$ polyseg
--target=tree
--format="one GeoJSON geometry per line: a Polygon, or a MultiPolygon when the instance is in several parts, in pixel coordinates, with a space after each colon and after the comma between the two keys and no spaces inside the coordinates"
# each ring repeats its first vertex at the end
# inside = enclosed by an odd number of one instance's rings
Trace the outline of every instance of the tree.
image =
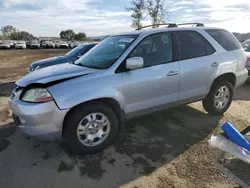
{"type": "Polygon", "coordinates": [[[165,21],[167,17],[167,12],[164,6],[164,0],[132,0],[131,3],[132,6],[130,8],[126,8],[127,11],[132,11],[131,17],[133,18],[131,27],[135,28],[139,28],[142,27],[142,23],[141,23],[144,18],[150,17],[152,21],[152,26],[153,24],[155,28],[157,24],[165,23],[165,21]]]}
{"type": "Polygon", "coordinates": [[[31,34],[25,31],[19,31],[17,32],[12,35],[11,34],[11,39],[14,40],[30,40],[34,38],[35,37],[31,34]]]}
{"type": "Polygon", "coordinates": [[[128,11],[132,11],[131,18],[132,16],[132,23],[131,27],[135,28],[139,28],[142,27],[142,23],[141,22],[143,19],[144,18],[145,4],[144,0],[132,0],[131,3],[132,6],[128,8],[125,9],[128,11]]]}
{"type": "Polygon", "coordinates": [[[76,33],[74,39],[77,40],[82,41],[87,40],[87,35],[83,32],[79,32],[77,35],[76,33]]]}
{"type": "Polygon", "coordinates": [[[13,26],[11,25],[6,25],[8,26],[3,26],[1,29],[1,31],[4,37],[8,38],[12,38],[10,37],[16,34],[14,33],[17,33],[18,30],[13,26]]]}
{"type": "Polygon", "coordinates": [[[152,22],[152,26],[153,24],[154,26],[158,24],[165,23],[166,17],[167,17],[167,13],[164,7],[164,1],[162,0],[147,0],[145,6],[147,13],[151,18],[152,22]]]}
{"type": "Polygon", "coordinates": [[[69,29],[68,30],[62,31],[60,33],[60,38],[62,39],[69,40],[73,40],[75,36],[75,32],[73,30],[69,29]]]}

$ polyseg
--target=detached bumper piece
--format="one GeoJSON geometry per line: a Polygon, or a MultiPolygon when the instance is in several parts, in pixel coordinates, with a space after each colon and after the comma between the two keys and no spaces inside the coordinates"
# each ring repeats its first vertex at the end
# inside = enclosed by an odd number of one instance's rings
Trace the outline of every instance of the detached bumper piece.
{"type": "MultiPolygon", "coordinates": [[[[209,141],[210,146],[211,146],[217,149],[216,164],[216,166],[220,172],[221,172],[234,182],[244,188],[250,188],[250,151],[246,148],[244,144],[249,144],[248,143],[250,139],[250,126],[249,126],[241,132],[239,133],[240,132],[231,133],[227,132],[217,135],[216,136],[212,135],[209,141]],[[246,142],[242,145],[242,141],[239,146],[239,140],[244,141],[246,142]]],[[[230,124],[229,123],[229,127],[231,126],[230,130],[235,129],[231,132],[238,131],[230,124]]],[[[222,127],[223,130],[225,130],[223,127],[225,124],[222,127]]]]}

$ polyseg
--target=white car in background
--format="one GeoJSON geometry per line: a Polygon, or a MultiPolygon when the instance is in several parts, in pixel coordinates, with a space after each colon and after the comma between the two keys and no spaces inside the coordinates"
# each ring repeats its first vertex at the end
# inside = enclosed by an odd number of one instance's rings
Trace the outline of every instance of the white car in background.
{"type": "Polygon", "coordinates": [[[44,41],[41,43],[41,47],[46,48],[55,48],[55,43],[52,41],[44,41]]]}
{"type": "Polygon", "coordinates": [[[26,49],[26,42],[24,41],[17,41],[16,45],[14,46],[18,49],[26,49]]]}
{"type": "Polygon", "coordinates": [[[39,44],[38,40],[31,40],[30,44],[30,48],[40,48],[40,44],[39,44]]]}
{"type": "Polygon", "coordinates": [[[55,45],[53,41],[46,41],[46,48],[55,48],[55,45]]]}
{"type": "Polygon", "coordinates": [[[0,43],[0,48],[10,49],[11,47],[11,43],[8,41],[2,41],[2,43],[0,43]]]}
{"type": "Polygon", "coordinates": [[[68,43],[64,41],[60,41],[59,44],[59,48],[68,48],[69,47],[68,43]]]}
{"type": "Polygon", "coordinates": [[[59,48],[60,41],[54,41],[55,47],[55,48],[59,48]]]}
{"type": "Polygon", "coordinates": [[[248,71],[248,82],[250,79],[250,39],[247,40],[242,43],[242,46],[244,50],[247,57],[246,67],[248,71]]]}

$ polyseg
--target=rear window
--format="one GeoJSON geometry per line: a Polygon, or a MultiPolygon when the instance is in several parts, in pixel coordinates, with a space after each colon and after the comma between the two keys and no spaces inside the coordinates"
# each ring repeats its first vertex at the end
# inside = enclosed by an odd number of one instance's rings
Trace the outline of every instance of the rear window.
{"type": "Polygon", "coordinates": [[[222,29],[207,29],[206,32],[218,42],[225,50],[230,51],[236,50],[241,48],[241,46],[239,42],[227,31],[222,29]]]}

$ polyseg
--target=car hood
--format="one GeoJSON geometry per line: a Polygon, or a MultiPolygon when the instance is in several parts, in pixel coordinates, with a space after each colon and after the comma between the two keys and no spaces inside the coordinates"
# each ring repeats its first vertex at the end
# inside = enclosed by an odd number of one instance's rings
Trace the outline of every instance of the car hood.
{"type": "Polygon", "coordinates": [[[98,71],[97,69],[92,69],[72,64],[67,63],[65,64],[60,64],[37,70],[28,74],[16,82],[16,85],[23,87],[25,87],[28,85],[36,83],[45,84],[52,83],[50,82],[58,81],[75,77],[86,75],[98,71]]]}
{"type": "Polygon", "coordinates": [[[64,62],[70,61],[71,57],[63,56],[56,56],[58,57],[53,57],[44,59],[37,61],[34,62],[30,65],[33,67],[40,65],[52,64],[60,61],[61,62],[66,61],[64,62]]]}

